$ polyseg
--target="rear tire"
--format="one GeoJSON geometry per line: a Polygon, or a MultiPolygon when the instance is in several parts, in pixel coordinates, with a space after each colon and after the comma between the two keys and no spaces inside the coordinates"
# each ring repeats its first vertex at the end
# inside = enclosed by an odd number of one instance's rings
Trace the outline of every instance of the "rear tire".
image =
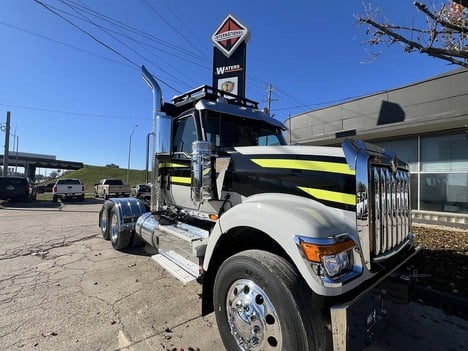
{"type": "Polygon", "coordinates": [[[214,308],[219,331],[226,350],[327,350],[331,340],[331,334],[327,328],[328,323],[320,311],[321,305],[310,290],[291,264],[281,257],[265,251],[255,250],[248,250],[232,256],[223,263],[217,272],[214,285],[214,308]]]}
{"type": "Polygon", "coordinates": [[[99,217],[99,222],[100,230],[102,237],[106,240],[110,240],[110,235],[109,222],[110,212],[114,205],[114,203],[110,201],[106,201],[103,205],[100,212],[99,217]]]}
{"type": "Polygon", "coordinates": [[[121,228],[118,218],[118,210],[115,205],[110,211],[109,222],[109,231],[111,243],[114,249],[119,250],[126,249],[130,245],[131,233],[128,231],[121,228]]]}

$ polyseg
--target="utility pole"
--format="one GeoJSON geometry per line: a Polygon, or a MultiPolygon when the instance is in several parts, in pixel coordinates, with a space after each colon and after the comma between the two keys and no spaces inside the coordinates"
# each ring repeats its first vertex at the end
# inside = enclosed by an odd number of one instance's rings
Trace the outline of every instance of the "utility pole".
{"type": "Polygon", "coordinates": [[[270,83],[268,87],[267,94],[267,98],[266,102],[267,102],[268,115],[271,116],[271,102],[278,101],[278,99],[272,99],[272,93],[274,90],[274,89],[271,83],[270,83]]]}
{"type": "Polygon", "coordinates": [[[4,147],[3,166],[3,176],[7,176],[8,174],[8,157],[9,145],[10,125],[10,111],[7,111],[6,121],[5,128],[5,143],[4,147]]]}

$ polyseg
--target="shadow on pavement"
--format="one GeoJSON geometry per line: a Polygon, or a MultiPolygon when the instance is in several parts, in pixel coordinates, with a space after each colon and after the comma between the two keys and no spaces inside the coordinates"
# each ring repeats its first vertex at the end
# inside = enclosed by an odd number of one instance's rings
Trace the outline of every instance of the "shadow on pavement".
{"type": "Polygon", "coordinates": [[[59,199],[56,203],[51,200],[35,200],[28,202],[18,202],[10,200],[0,200],[0,209],[4,208],[5,209],[58,209],[62,207],[67,204],[79,205],[100,204],[104,203],[102,199],[87,198],[82,201],[78,199],[61,200],[59,199]]]}

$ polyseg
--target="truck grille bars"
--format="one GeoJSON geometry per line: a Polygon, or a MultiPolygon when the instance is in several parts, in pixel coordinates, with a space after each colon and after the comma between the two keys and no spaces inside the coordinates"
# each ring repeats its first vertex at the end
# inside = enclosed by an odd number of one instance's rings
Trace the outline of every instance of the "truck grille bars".
{"type": "Polygon", "coordinates": [[[361,246],[361,251],[366,267],[371,271],[373,263],[379,263],[389,258],[413,243],[414,236],[411,232],[410,179],[409,165],[398,158],[393,152],[387,151],[376,145],[354,139],[345,139],[342,145],[348,165],[356,171],[356,218],[357,232],[361,246]]]}
{"type": "Polygon", "coordinates": [[[375,262],[384,259],[391,253],[392,255],[397,247],[406,240],[411,230],[409,195],[409,173],[399,169],[393,172],[391,171],[390,167],[379,165],[371,165],[369,174],[371,178],[369,182],[369,206],[370,244],[371,256],[375,262]]]}

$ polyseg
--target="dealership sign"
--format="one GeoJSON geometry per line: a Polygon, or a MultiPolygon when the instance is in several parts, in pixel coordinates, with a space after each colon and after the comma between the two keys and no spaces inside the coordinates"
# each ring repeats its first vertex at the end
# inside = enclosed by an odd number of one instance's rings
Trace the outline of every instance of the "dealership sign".
{"type": "Polygon", "coordinates": [[[247,42],[249,38],[250,34],[248,28],[239,21],[232,16],[233,15],[228,15],[215,32],[212,36],[212,42],[225,56],[230,57],[243,42],[247,42]]]}
{"type": "Polygon", "coordinates": [[[247,27],[238,20],[233,15],[228,15],[213,34],[211,39],[214,46],[213,63],[213,87],[228,92],[245,97],[245,73],[246,51],[246,44],[250,37],[250,33],[247,27]]]}

